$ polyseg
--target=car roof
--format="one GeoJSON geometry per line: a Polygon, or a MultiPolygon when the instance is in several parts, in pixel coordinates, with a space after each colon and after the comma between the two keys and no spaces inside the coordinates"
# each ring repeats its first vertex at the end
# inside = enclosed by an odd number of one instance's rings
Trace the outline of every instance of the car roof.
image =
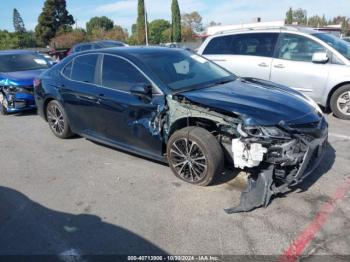
{"type": "Polygon", "coordinates": [[[211,36],[212,37],[231,35],[242,33],[273,33],[271,32],[278,33],[284,32],[291,33],[296,32],[308,34],[324,33],[322,32],[309,27],[299,26],[282,26],[280,27],[261,27],[243,28],[230,30],[222,31],[216,33],[211,36]]]}
{"type": "Polygon", "coordinates": [[[180,51],[184,51],[184,49],[178,48],[172,48],[153,46],[135,46],[131,47],[125,47],[121,48],[121,47],[106,48],[94,50],[90,50],[82,52],[75,54],[75,56],[78,56],[82,54],[97,53],[111,54],[123,56],[128,57],[137,57],[140,55],[146,54],[163,53],[167,53],[169,54],[180,51]]]}
{"type": "Polygon", "coordinates": [[[92,44],[105,43],[109,43],[124,44],[123,42],[114,40],[99,40],[99,41],[83,42],[75,45],[74,47],[77,47],[83,45],[92,44]]]}
{"type": "Polygon", "coordinates": [[[30,50],[2,50],[1,52],[0,50],[0,55],[7,55],[22,54],[37,54],[38,52],[30,50]]]}

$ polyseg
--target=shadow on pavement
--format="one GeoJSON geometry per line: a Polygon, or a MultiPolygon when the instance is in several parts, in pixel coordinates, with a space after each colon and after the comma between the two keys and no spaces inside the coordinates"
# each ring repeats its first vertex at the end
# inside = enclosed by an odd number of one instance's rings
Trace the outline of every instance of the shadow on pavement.
{"type": "MultiPolygon", "coordinates": [[[[3,255],[56,255],[59,261],[60,255],[129,255],[133,254],[144,255],[165,255],[165,252],[145,239],[123,228],[104,222],[97,216],[84,214],[78,215],[64,213],[48,209],[34,202],[24,195],[12,189],[0,186],[0,262],[3,255]]],[[[89,257],[85,258],[81,261],[90,261],[89,257]]]]}
{"type": "Polygon", "coordinates": [[[300,192],[304,192],[306,191],[314,184],[325,174],[332,168],[335,162],[336,155],[336,151],[330,143],[327,144],[327,145],[325,154],[318,168],[301,183],[301,184],[297,185],[295,189],[300,189],[299,193],[300,192]]]}

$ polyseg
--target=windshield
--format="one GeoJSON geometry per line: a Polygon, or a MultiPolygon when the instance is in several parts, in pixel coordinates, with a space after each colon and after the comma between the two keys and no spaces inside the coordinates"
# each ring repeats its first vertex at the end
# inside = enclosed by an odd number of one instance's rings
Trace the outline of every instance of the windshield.
{"type": "Polygon", "coordinates": [[[163,52],[159,51],[150,53],[142,54],[140,56],[143,62],[150,67],[155,74],[173,91],[181,91],[199,88],[207,87],[211,85],[224,83],[225,82],[232,81],[237,78],[230,73],[215,64],[200,56],[186,51],[172,50],[174,51],[167,51],[163,52]]]}
{"type": "Polygon", "coordinates": [[[4,55],[0,55],[0,72],[7,72],[26,71],[30,70],[47,69],[49,66],[47,62],[44,57],[40,55],[30,54],[8,54],[4,55]]]}
{"type": "Polygon", "coordinates": [[[350,60],[350,43],[343,40],[337,37],[330,34],[320,33],[316,34],[313,35],[325,42],[331,46],[344,56],[349,60],[350,60]]]}

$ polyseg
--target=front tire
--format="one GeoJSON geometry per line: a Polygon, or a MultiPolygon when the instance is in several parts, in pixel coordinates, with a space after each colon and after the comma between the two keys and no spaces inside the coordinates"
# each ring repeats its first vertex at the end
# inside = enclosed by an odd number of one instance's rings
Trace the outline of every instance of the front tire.
{"type": "Polygon", "coordinates": [[[55,100],[49,102],[46,108],[46,114],[48,123],[51,130],[55,136],[62,139],[66,139],[72,136],[73,135],[71,131],[65,111],[59,102],[55,100]]]}
{"type": "Polygon", "coordinates": [[[3,102],[4,104],[4,100],[6,103],[5,99],[6,99],[2,93],[0,91],[0,114],[2,115],[6,115],[8,114],[7,109],[4,105],[3,102]]]}
{"type": "Polygon", "coordinates": [[[175,175],[179,178],[189,183],[200,186],[206,186],[210,184],[215,176],[220,174],[224,166],[224,155],[221,146],[215,137],[205,129],[197,127],[186,127],[186,128],[176,131],[169,140],[167,146],[167,154],[169,165],[175,175]]]}
{"type": "Polygon", "coordinates": [[[0,114],[4,116],[8,114],[7,110],[1,103],[0,106],[1,104],[0,114]]]}
{"type": "Polygon", "coordinates": [[[330,101],[330,105],[331,109],[335,116],[342,119],[346,120],[350,120],[350,85],[344,85],[336,90],[333,94],[330,101]]]}

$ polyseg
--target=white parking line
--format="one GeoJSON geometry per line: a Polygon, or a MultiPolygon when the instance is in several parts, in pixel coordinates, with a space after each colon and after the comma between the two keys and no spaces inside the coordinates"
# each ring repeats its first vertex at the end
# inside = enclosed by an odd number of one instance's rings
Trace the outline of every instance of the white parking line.
{"type": "Polygon", "coordinates": [[[329,133],[329,136],[332,137],[339,138],[347,140],[350,140],[350,136],[343,135],[334,133],[329,133]]]}

